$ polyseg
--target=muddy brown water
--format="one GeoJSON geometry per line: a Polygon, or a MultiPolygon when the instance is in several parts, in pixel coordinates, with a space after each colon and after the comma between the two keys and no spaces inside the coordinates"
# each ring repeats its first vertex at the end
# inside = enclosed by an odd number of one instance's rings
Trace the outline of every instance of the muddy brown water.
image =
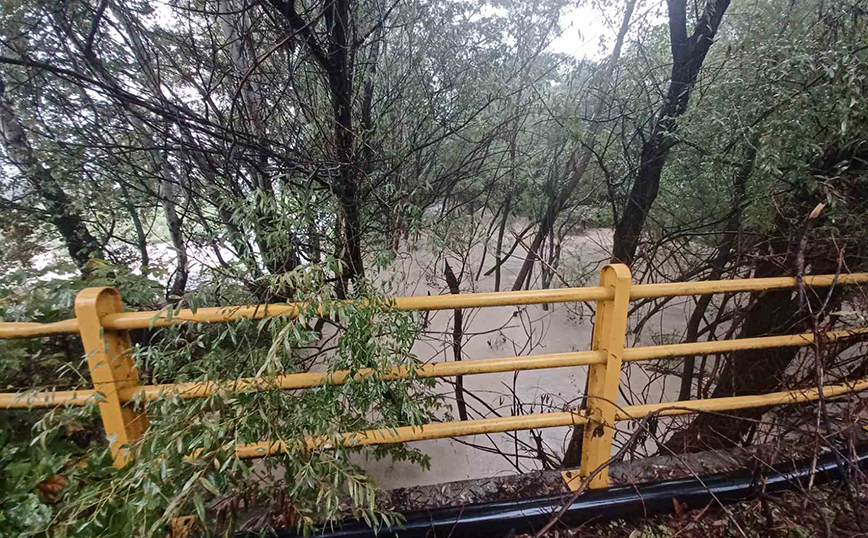
{"type": "MultiPolygon", "coordinates": [[[[562,457],[570,434],[569,427],[540,430],[539,443],[526,432],[519,432],[516,439],[504,433],[417,442],[410,444],[430,456],[431,468],[426,471],[410,463],[359,460],[362,467],[385,489],[497,476],[541,469],[542,463],[535,455],[539,446],[554,458],[562,457]]],[[[593,326],[593,309],[577,304],[555,304],[546,310],[540,305],[466,310],[464,316],[463,360],[589,350],[593,326]]],[[[467,398],[470,418],[489,418],[498,413],[504,416],[564,410],[578,406],[585,387],[587,366],[521,372],[464,376],[464,388],[475,396],[467,398]]],[[[389,272],[398,286],[396,295],[420,295],[449,293],[444,281],[442,257],[418,249],[404,254],[389,272]]],[[[645,363],[629,363],[622,375],[621,404],[649,403],[677,399],[679,379],[657,374],[645,363]]],[[[579,235],[569,237],[565,246],[565,263],[589,266],[593,272],[583,285],[596,285],[599,267],[608,260],[611,244],[611,230],[591,229],[579,235]]],[[[453,360],[451,344],[453,311],[429,313],[426,337],[417,342],[413,351],[423,361],[453,360]]],[[[687,300],[672,305],[653,318],[653,324],[645,327],[642,340],[628,336],[628,345],[648,345],[676,339],[683,335],[687,300]]],[[[481,247],[471,250],[462,284],[462,293],[494,291],[494,274],[474,282],[467,272],[475,273],[480,263],[481,247]]],[[[525,254],[519,248],[502,269],[502,289],[510,289],[525,254]]],[[[453,404],[452,415],[458,417],[452,385],[442,382],[439,388],[453,404]]],[[[459,274],[460,262],[449,256],[454,271],[459,274]]],[[[630,428],[623,422],[622,431],[630,428]]],[[[485,269],[491,266],[491,255],[485,269]]]]}

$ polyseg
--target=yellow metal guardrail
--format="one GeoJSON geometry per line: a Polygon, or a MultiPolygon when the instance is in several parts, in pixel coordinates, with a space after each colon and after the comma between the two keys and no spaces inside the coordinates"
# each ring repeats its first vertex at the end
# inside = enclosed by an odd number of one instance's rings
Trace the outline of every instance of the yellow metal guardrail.
{"type": "MultiPolygon", "coordinates": [[[[598,303],[591,351],[587,351],[427,364],[412,372],[415,376],[429,378],[579,366],[589,366],[586,410],[469,420],[381,430],[343,433],[343,442],[355,445],[372,445],[587,424],[584,439],[580,475],[584,479],[609,459],[615,423],[657,413],[668,416],[705,411],[721,411],[795,403],[820,399],[818,389],[796,390],[759,395],[616,407],[622,363],[752,349],[811,346],[816,336],[812,333],[666,345],[625,348],[629,301],[636,299],[784,289],[798,287],[798,279],[789,277],[658,284],[632,285],[630,270],[620,263],[603,267],[598,287],[396,298],[393,306],[401,310],[433,310],[590,301],[598,303]]],[[[146,431],[149,421],[141,406],[132,405],[132,401],[153,401],[170,394],[185,399],[206,397],[226,388],[226,384],[203,382],[139,386],[127,330],[190,323],[215,323],[291,315],[299,310],[297,305],[243,306],[181,310],[168,316],[166,312],[124,312],[118,291],[104,287],[84,289],[75,300],[76,318],[52,324],[24,323],[0,323],[0,338],[24,338],[78,332],[84,344],[94,388],[90,390],[12,393],[0,393],[0,408],[27,408],[84,405],[97,399],[107,437],[114,438],[111,447],[117,467],[125,465],[129,456],[126,448],[146,431]]],[[[234,391],[253,391],[276,386],[287,391],[347,382],[351,375],[348,371],[291,374],[268,379],[246,378],[229,382],[234,391]]],[[[809,276],[802,280],[809,288],[868,283],[868,273],[809,276]]],[[[238,458],[254,458],[282,452],[287,448],[282,442],[267,441],[235,446],[238,458]]],[[[844,385],[825,386],[824,397],[834,397],[868,389],[868,378],[844,385]]],[[[387,379],[404,379],[412,373],[404,367],[385,370],[363,370],[351,374],[358,378],[375,374],[387,379]]],[[[823,340],[835,341],[868,333],[868,327],[823,333],[823,340]]],[[[604,468],[588,485],[593,488],[608,486],[608,472],[604,468]]],[[[333,440],[306,438],[308,446],[320,446],[333,440]]]]}

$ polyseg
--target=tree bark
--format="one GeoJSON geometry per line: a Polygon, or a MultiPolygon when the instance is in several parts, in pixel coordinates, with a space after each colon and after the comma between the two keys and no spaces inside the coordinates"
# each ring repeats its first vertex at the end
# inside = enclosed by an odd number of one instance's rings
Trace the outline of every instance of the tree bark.
{"type": "Polygon", "coordinates": [[[147,248],[147,237],[137,209],[135,206],[128,190],[124,183],[119,183],[120,189],[124,198],[123,202],[129,213],[136,233],[137,241],[137,246],[139,250],[141,258],[140,269],[143,275],[148,275],[150,268],[149,254],[147,248]]]}
{"type": "MultiPolygon", "coordinates": [[[[454,309],[453,341],[453,356],[455,361],[462,361],[463,320],[463,313],[462,309],[454,309]]],[[[467,408],[464,396],[463,381],[463,376],[458,375],[455,379],[455,392],[458,411],[460,420],[464,421],[468,420],[467,408]]],[[[457,295],[460,294],[460,283],[449,264],[447,260],[444,260],[444,275],[451,294],[457,295]]]]}
{"type": "MultiPolygon", "coordinates": [[[[189,261],[183,234],[183,223],[176,209],[176,197],[175,184],[178,176],[174,168],[160,149],[152,149],[147,152],[151,159],[155,180],[152,187],[156,194],[162,206],[173,249],[176,256],[176,267],[174,275],[167,291],[168,297],[180,297],[184,294],[189,276],[189,261]]],[[[156,148],[157,146],[148,129],[138,117],[128,111],[127,116],[137,132],[145,147],[156,148]]]]}
{"type": "Polygon", "coordinates": [[[71,199],[52,174],[51,170],[38,160],[11,102],[6,95],[4,81],[0,79],[0,130],[8,157],[23,173],[31,187],[40,197],[45,210],[44,214],[41,218],[55,226],[60,234],[74,263],[83,274],[88,274],[88,260],[104,258],[101,244],[89,231],[84,221],[77,212],[71,199]]]}
{"type": "Polygon", "coordinates": [[[324,5],[325,41],[324,46],[314,31],[314,22],[306,20],[297,12],[295,0],[268,0],[286,20],[291,28],[304,43],[315,62],[323,72],[327,81],[332,108],[334,154],[339,170],[337,177],[332,182],[332,187],[341,208],[344,243],[343,271],[339,278],[345,281],[342,287],[346,289],[346,281],[365,276],[362,251],[363,175],[355,155],[356,136],[354,131],[352,110],[353,92],[353,60],[358,44],[351,39],[350,0],[334,0],[324,5]]]}
{"type": "Polygon", "coordinates": [[[499,227],[496,247],[495,266],[495,280],[494,291],[496,292],[500,291],[501,281],[501,267],[504,262],[502,257],[503,247],[503,241],[508,219],[511,210],[512,194],[508,195],[504,205],[505,205],[499,227]]]}
{"type": "Polygon", "coordinates": [[[661,109],[656,118],[649,137],[643,144],[639,168],[625,208],[614,233],[613,261],[632,265],[648,213],[658,194],[661,175],[670,151],[674,143],[673,136],[677,126],[677,120],[687,109],[691,92],[726,10],[731,0],[708,0],[692,34],[688,37],[686,23],[686,0],[667,0],[671,48],[673,63],[670,82],[661,109]]]}
{"type": "MultiPolygon", "coordinates": [[[[259,140],[265,140],[268,136],[263,116],[260,84],[251,71],[255,64],[255,54],[251,40],[251,28],[248,20],[249,14],[243,10],[239,10],[237,5],[230,0],[220,0],[219,5],[221,14],[219,18],[220,28],[229,50],[232,63],[240,84],[238,92],[249,131],[259,140]]],[[[264,204],[257,203],[254,212],[253,231],[260,254],[268,271],[272,274],[280,274],[293,270],[300,263],[296,246],[298,242],[296,236],[291,233],[279,245],[269,240],[267,236],[277,226],[275,212],[264,204]]],[[[266,154],[253,155],[252,162],[241,164],[251,178],[255,197],[263,197],[270,200],[275,198],[275,194],[271,179],[265,172],[269,160],[266,154]]]]}

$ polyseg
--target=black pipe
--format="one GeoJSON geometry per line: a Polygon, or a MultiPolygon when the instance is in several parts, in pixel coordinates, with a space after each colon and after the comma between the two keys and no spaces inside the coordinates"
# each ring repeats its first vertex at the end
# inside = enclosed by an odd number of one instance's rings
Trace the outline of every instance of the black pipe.
{"type": "MultiPolygon", "coordinates": [[[[842,478],[833,454],[818,457],[815,469],[812,460],[770,466],[763,472],[743,470],[690,478],[677,479],[588,491],[578,497],[560,520],[567,525],[653,515],[673,511],[673,498],[693,508],[705,507],[716,498],[721,502],[736,502],[753,499],[761,487],[766,493],[788,489],[806,481],[813,472],[815,485],[842,478]]],[[[403,513],[406,521],[401,526],[381,527],[377,533],[362,521],[348,520],[317,530],[314,535],[325,538],[362,538],[399,536],[403,538],[418,538],[474,536],[501,536],[511,532],[520,533],[533,532],[543,527],[570,496],[565,494],[513,500],[507,500],[403,513]]],[[[858,451],[855,464],[868,469],[868,445],[858,451]]],[[[281,538],[292,538],[299,536],[291,530],[279,530],[276,535],[281,538]]],[[[235,538],[253,537],[251,533],[238,533],[235,538]]]]}

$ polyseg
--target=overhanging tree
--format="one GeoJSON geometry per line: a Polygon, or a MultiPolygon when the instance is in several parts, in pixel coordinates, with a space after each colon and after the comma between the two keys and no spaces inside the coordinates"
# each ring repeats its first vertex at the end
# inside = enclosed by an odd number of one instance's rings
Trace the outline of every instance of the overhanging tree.
{"type": "Polygon", "coordinates": [[[701,15],[694,23],[693,31],[688,33],[687,0],[667,0],[669,33],[672,63],[670,80],[659,110],[651,123],[649,133],[640,132],[642,143],[641,157],[624,210],[615,227],[613,260],[632,266],[648,214],[659,192],[661,175],[671,150],[677,143],[677,120],[687,109],[692,91],[703,64],[726,11],[730,4],[730,0],[708,0],[701,15]]]}

